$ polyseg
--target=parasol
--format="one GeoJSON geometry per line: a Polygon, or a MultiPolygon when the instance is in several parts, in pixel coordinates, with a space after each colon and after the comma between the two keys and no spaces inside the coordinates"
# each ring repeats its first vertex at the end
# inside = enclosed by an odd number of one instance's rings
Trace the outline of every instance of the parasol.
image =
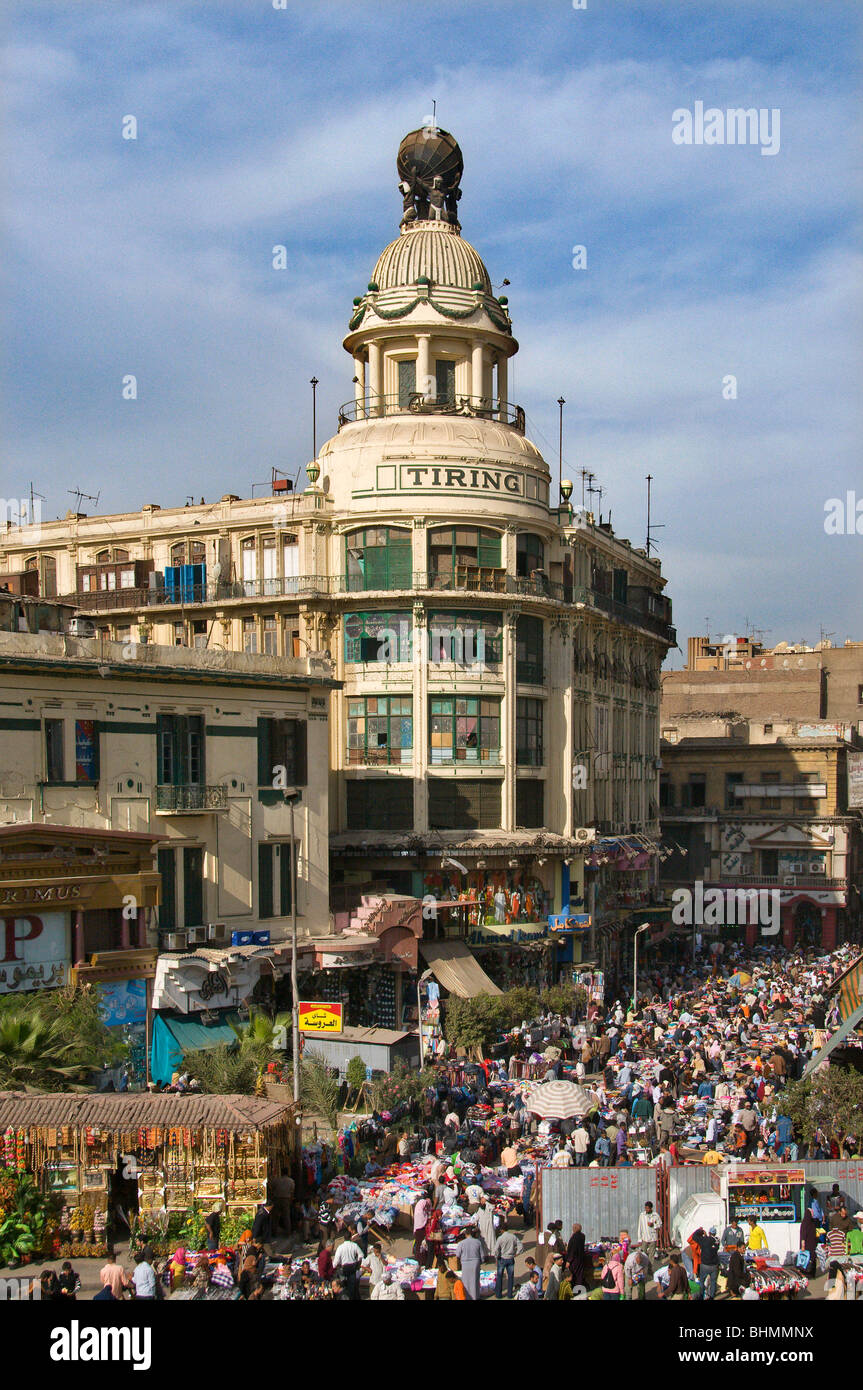
{"type": "Polygon", "coordinates": [[[564,1119],[585,1115],[595,1108],[597,1102],[595,1096],[585,1088],[570,1082],[562,1081],[549,1081],[533,1087],[525,1099],[525,1107],[528,1111],[549,1119],[564,1119]]]}
{"type": "Polygon", "coordinates": [[[752,980],[752,975],[741,971],[730,977],[728,984],[739,986],[750,984],[752,980]]]}

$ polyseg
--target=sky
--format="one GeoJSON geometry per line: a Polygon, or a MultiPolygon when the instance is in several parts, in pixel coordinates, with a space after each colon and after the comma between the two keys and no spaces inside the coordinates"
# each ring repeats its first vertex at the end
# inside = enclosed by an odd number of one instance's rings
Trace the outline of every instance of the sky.
{"type": "Polygon", "coordinates": [[[463,148],[461,232],[482,254],[496,287],[505,279],[519,350],[508,392],[527,412],[528,432],[557,474],[558,396],[564,396],[564,469],[580,502],[583,468],[604,488],[592,501],[619,534],[645,544],[647,473],[652,475],[652,522],[682,649],[688,634],[762,632],[765,642],[863,639],[860,598],[863,569],[861,174],[861,5],[855,0],[804,5],[776,0],[517,0],[379,0],[374,4],[247,0],[194,2],[7,0],[3,18],[2,201],[2,497],[44,494],[44,516],[63,516],[80,488],[85,511],[114,512],[267,490],[272,466],[294,476],[312,456],[311,377],[317,376],[318,444],[334,430],[338,404],[352,396],[352,363],[341,345],[352,306],[402,215],[394,160],[400,138],[435,114],[463,148]],[[705,109],[756,108],[770,123],[760,144],[676,143],[673,132],[700,101],[705,109]],[[827,534],[825,507],[850,493],[862,533],[827,534]],[[273,247],[287,247],[286,268],[273,268],[273,247]],[[134,375],[138,397],[124,400],[123,379],[134,375]]]}

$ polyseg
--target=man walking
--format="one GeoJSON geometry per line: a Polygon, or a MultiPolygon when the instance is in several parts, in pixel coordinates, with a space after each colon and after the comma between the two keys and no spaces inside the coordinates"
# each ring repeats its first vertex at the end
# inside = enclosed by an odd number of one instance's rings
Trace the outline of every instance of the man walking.
{"type": "Polygon", "coordinates": [[[495,1244],[496,1268],[496,1281],[495,1296],[499,1301],[503,1296],[503,1287],[504,1273],[507,1277],[507,1297],[510,1301],[513,1297],[515,1257],[522,1251],[522,1243],[514,1231],[504,1229],[497,1237],[495,1244]]]}
{"type": "Polygon", "coordinates": [[[661,1218],[654,1210],[652,1202],[648,1201],[644,1205],[644,1209],[640,1216],[637,1231],[637,1238],[651,1266],[655,1258],[658,1242],[661,1234],[662,1224],[661,1218]]]}
{"type": "Polygon", "coordinates": [[[719,1244],[716,1238],[716,1227],[711,1227],[707,1234],[701,1227],[695,1234],[695,1239],[698,1244],[701,1255],[698,1277],[702,1299],[709,1301],[716,1297],[719,1263],[719,1244]]]}

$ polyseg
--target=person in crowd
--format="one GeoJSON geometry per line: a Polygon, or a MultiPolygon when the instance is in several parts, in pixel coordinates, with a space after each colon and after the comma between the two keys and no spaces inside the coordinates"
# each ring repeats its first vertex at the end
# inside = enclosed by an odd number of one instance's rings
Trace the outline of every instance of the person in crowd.
{"type": "Polygon", "coordinates": [[[458,1249],[459,1267],[466,1298],[470,1301],[480,1301],[480,1271],[484,1255],[483,1246],[476,1233],[476,1227],[471,1225],[464,1228],[458,1249]]]}
{"type": "MultiPolygon", "coordinates": [[[[152,1301],[156,1299],[156,1276],[153,1264],[153,1251],[146,1245],[139,1252],[136,1258],[136,1263],[132,1275],[132,1280],[136,1300],[152,1301]]],[[[207,1264],[206,1259],[201,1264],[207,1264]]]]}

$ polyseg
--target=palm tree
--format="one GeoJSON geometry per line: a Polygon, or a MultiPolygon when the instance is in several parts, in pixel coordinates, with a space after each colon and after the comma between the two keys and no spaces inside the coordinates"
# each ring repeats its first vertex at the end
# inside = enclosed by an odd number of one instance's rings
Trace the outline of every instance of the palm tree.
{"type": "Polygon", "coordinates": [[[87,1081],[91,1066],[73,1059],[76,1049],[76,1041],[69,1041],[58,1020],[47,1024],[30,1013],[9,1011],[0,1014],[0,1087],[7,1089],[41,1090],[82,1089],[87,1081]]]}
{"type": "Polygon", "coordinates": [[[339,1086],[337,1080],[330,1076],[325,1061],[320,1057],[310,1056],[303,1059],[300,1073],[301,1099],[305,1109],[317,1114],[328,1124],[334,1135],[338,1132],[338,1102],[339,1086]]]}

